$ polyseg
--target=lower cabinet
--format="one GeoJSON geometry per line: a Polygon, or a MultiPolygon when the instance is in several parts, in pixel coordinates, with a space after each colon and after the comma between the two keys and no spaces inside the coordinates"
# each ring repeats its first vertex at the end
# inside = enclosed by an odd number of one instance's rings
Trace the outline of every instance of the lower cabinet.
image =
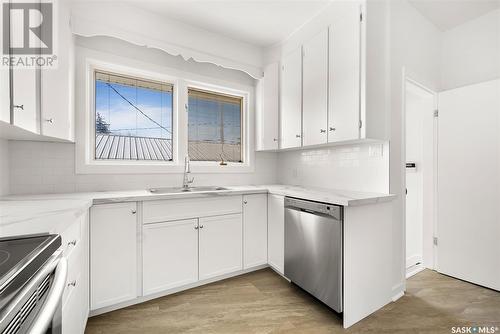
{"type": "Polygon", "coordinates": [[[201,218],[199,220],[199,279],[203,280],[243,269],[242,268],[242,214],[229,215],[201,218]]]}
{"type": "Polygon", "coordinates": [[[268,261],[269,265],[282,274],[284,273],[284,196],[268,194],[268,261]]]}
{"type": "Polygon", "coordinates": [[[243,255],[243,267],[246,269],[260,265],[267,264],[267,257],[268,253],[267,242],[268,237],[267,232],[267,194],[252,194],[243,196],[243,255]]]}
{"type": "Polygon", "coordinates": [[[133,299],[137,297],[137,278],[138,274],[137,255],[137,242],[138,238],[136,213],[137,209],[135,201],[128,203],[116,203],[92,206],[91,211],[90,234],[90,255],[91,291],[90,296],[91,310],[97,309],[133,299]]]}
{"type": "Polygon", "coordinates": [[[198,280],[198,219],[183,220],[143,225],[143,294],[147,295],[195,282],[198,280]]]}

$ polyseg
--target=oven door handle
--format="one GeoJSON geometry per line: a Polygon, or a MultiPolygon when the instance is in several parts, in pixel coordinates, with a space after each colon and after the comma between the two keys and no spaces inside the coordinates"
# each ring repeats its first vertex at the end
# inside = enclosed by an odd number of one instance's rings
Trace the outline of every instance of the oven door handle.
{"type": "Polygon", "coordinates": [[[44,334],[50,325],[57,310],[60,305],[62,296],[66,285],[67,271],[67,262],[66,258],[62,257],[56,262],[55,274],[50,288],[47,294],[47,297],[34,320],[28,332],[31,334],[44,334]]]}

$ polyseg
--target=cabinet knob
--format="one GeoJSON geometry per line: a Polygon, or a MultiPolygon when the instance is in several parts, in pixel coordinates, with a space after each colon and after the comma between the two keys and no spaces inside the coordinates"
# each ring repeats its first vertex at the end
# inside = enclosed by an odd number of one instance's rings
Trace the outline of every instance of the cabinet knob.
{"type": "Polygon", "coordinates": [[[320,129],[320,133],[326,133],[326,130],[324,129],[320,129]]]}
{"type": "Polygon", "coordinates": [[[276,138],[274,138],[273,141],[276,142],[279,140],[276,138]]]}
{"type": "Polygon", "coordinates": [[[196,230],[199,228],[197,225],[193,228],[196,230]]]}
{"type": "Polygon", "coordinates": [[[13,105],[13,108],[18,109],[24,110],[24,105],[13,105]]]}
{"type": "Polygon", "coordinates": [[[298,134],[294,137],[299,138],[301,138],[301,136],[302,135],[298,134]]]}
{"type": "Polygon", "coordinates": [[[133,209],[134,210],[131,210],[132,215],[133,214],[136,214],[137,212],[137,211],[133,209]]]}
{"type": "Polygon", "coordinates": [[[329,131],[336,131],[336,128],[332,127],[331,128],[330,126],[329,131]]]}
{"type": "Polygon", "coordinates": [[[53,118],[48,118],[50,119],[45,119],[45,121],[51,124],[54,122],[53,118]]]}
{"type": "Polygon", "coordinates": [[[78,281],[74,280],[70,282],[66,285],[69,287],[71,286],[74,287],[76,286],[77,282],[78,281]]]}
{"type": "Polygon", "coordinates": [[[69,242],[68,241],[68,246],[76,246],[77,242],[76,238],[75,240],[73,240],[69,242]]]}
{"type": "Polygon", "coordinates": [[[245,200],[242,202],[245,204],[247,204],[247,201],[245,200]]]}
{"type": "Polygon", "coordinates": [[[201,229],[205,226],[202,225],[201,224],[199,228],[201,229]]]}

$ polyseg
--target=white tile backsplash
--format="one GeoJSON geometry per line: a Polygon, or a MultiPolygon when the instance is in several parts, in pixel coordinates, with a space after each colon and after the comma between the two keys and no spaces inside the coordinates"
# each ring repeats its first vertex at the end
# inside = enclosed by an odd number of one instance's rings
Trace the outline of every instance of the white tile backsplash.
{"type": "Polygon", "coordinates": [[[4,139],[0,139],[0,195],[7,195],[9,192],[9,183],[10,173],[9,166],[10,168],[9,159],[9,146],[8,141],[4,139]]]}
{"type": "MultiPolygon", "coordinates": [[[[182,174],[118,174],[114,175],[92,174],[75,174],[75,144],[20,141],[9,141],[9,153],[1,156],[8,156],[10,171],[10,194],[17,194],[84,192],[91,191],[123,190],[142,189],[154,187],[175,186],[180,186],[182,182],[182,174]]],[[[195,185],[238,185],[276,183],[277,153],[257,153],[254,173],[202,174],[194,174],[195,180],[195,185]]]]}
{"type": "Polygon", "coordinates": [[[367,143],[362,144],[295,151],[290,151],[279,153],[278,162],[278,183],[306,186],[336,189],[344,189],[357,191],[389,193],[389,143],[367,143]]]}

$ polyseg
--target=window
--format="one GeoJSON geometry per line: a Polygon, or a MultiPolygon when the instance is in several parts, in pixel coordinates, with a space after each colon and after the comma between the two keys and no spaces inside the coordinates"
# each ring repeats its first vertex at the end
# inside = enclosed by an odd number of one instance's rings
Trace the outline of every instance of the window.
{"type": "Polygon", "coordinates": [[[223,161],[243,163],[242,146],[242,108],[243,98],[239,97],[196,89],[188,88],[188,154],[191,160],[196,161],[223,161]]]}
{"type": "Polygon", "coordinates": [[[95,145],[94,156],[96,160],[148,160],[173,161],[173,85],[168,83],[160,82],[137,78],[95,70],[94,74],[95,94],[95,145]]]}

